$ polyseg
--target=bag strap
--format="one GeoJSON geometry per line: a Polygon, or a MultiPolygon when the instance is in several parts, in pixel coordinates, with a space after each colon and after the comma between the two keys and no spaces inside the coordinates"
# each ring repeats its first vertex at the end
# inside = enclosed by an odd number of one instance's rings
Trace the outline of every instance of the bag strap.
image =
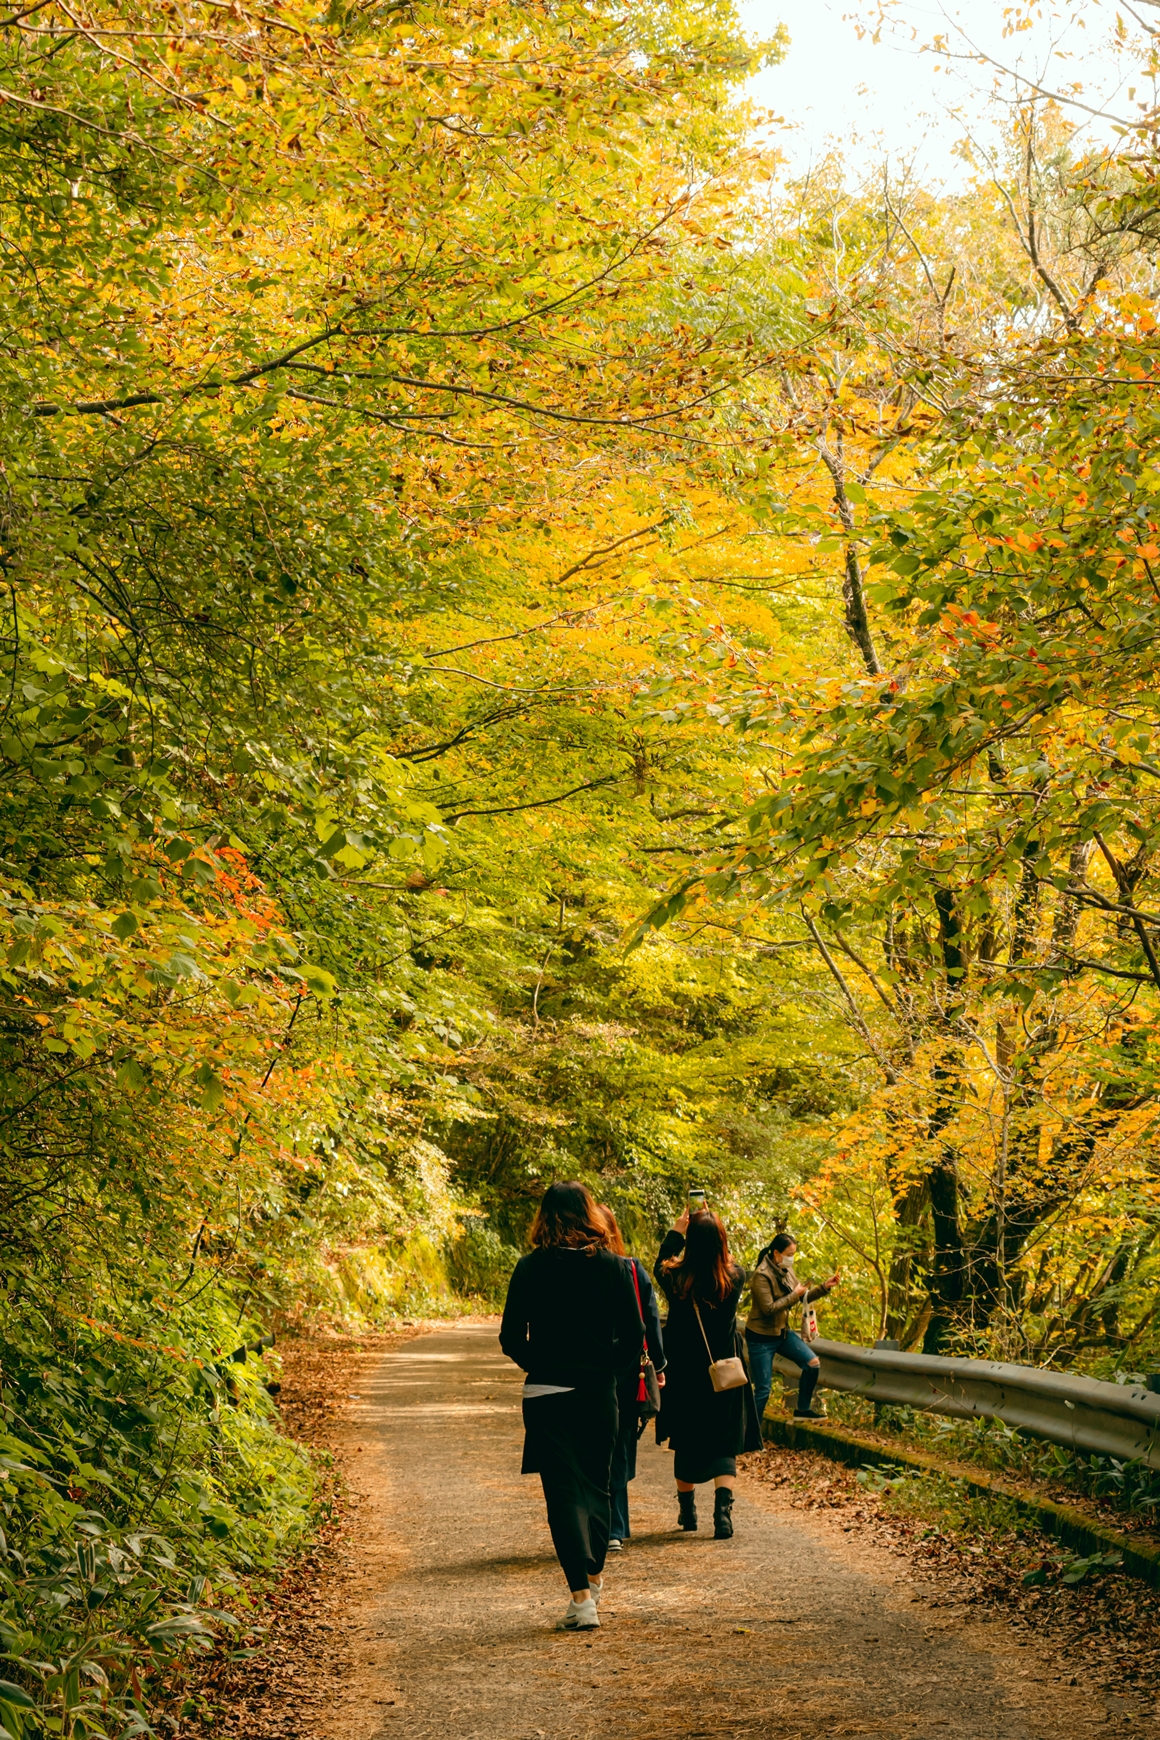
{"type": "Polygon", "coordinates": [[[638,1305],[638,1311],[645,1334],[641,1355],[641,1368],[649,1361],[649,1354],[647,1338],[647,1327],[644,1323],[642,1301],[638,1275],[635,1260],[628,1258],[638,1305]]]}
{"type": "Polygon", "coordinates": [[[694,1296],[692,1302],[694,1308],[711,1365],[715,1363],[714,1356],[705,1331],[699,1308],[694,1296]]]}

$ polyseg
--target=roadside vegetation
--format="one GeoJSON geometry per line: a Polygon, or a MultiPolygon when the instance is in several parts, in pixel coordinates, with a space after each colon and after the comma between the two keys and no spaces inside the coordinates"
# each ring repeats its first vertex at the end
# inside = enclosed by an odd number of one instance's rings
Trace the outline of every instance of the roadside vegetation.
{"type": "MultiPolygon", "coordinates": [[[[883,1446],[883,1469],[890,1469],[889,1452],[892,1441],[901,1449],[923,1452],[942,1463],[1008,1476],[1015,1485],[1069,1503],[1078,1499],[1093,1500],[1094,1506],[1113,1526],[1138,1528],[1156,1534],[1158,1526],[1157,1509],[1160,1505],[1160,1475],[1141,1461],[1123,1460],[1104,1454],[1075,1450],[1025,1434],[997,1419],[957,1419],[902,1406],[874,1405],[860,1396],[827,1395],[827,1413],[836,1425],[873,1438],[883,1446]]],[[[900,1463],[893,1472],[905,1472],[900,1463]]]]}

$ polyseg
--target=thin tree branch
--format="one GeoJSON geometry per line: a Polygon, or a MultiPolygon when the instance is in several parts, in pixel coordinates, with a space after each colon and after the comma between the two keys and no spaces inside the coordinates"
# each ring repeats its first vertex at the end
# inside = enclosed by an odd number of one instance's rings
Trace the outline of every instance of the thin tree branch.
{"type": "Polygon", "coordinates": [[[894,1086],[898,1079],[897,1073],[885,1058],[876,1042],[842,973],[808,912],[802,906],[801,913],[804,922],[847,1004],[853,1024],[879,1065],[889,1083],[894,1086]]]}
{"type": "MultiPolygon", "coordinates": [[[[1132,922],[1147,962],[1154,984],[1160,990],[1160,965],[1142,918],[1139,914],[1133,913],[1132,922]]],[[[1111,870],[1122,895],[1129,898],[1132,892],[1125,873],[1098,831],[1093,836],[1111,870]]]]}
{"type": "Polygon", "coordinates": [[[467,809],[444,816],[442,821],[453,822],[465,817],[512,813],[553,805],[579,793],[608,786],[624,777],[624,773],[616,773],[578,786],[552,797],[525,803],[477,809],[467,809]]]}

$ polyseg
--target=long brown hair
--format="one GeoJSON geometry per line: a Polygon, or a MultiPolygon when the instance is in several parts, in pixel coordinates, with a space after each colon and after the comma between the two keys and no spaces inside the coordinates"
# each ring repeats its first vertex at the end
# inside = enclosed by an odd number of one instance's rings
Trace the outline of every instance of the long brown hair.
{"type": "Polygon", "coordinates": [[[702,1304],[723,1304],[736,1282],[738,1271],[730,1256],[726,1229],[720,1217],[707,1209],[690,1215],[683,1252],[665,1262],[664,1271],[672,1293],[682,1299],[691,1296],[702,1304]]]}
{"type": "Polygon", "coordinates": [[[622,1257],[627,1255],[621,1231],[613,1211],[607,1204],[600,1203],[595,1206],[597,1214],[605,1224],[608,1234],[608,1249],[614,1254],[622,1257]]]}
{"type": "Polygon", "coordinates": [[[609,1232],[589,1190],[577,1180],[549,1185],[541,1202],[531,1229],[530,1240],[533,1246],[540,1248],[570,1248],[588,1253],[609,1248],[609,1232]]]}

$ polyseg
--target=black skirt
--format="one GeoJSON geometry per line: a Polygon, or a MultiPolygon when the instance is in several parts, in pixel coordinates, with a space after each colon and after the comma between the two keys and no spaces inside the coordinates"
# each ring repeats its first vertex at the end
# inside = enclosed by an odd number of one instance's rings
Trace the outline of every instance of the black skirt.
{"type": "Polygon", "coordinates": [[[673,1474],[676,1481],[691,1485],[703,1484],[722,1476],[735,1476],[737,1471],[736,1456],[717,1457],[708,1461],[691,1459],[688,1453],[678,1448],[675,1453],[673,1474]]]}
{"type": "Polygon", "coordinates": [[[523,1404],[525,1435],[521,1471],[591,1486],[607,1495],[611,1462],[618,1431],[618,1415],[615,1380],[610,1376],[607,1380],[588,1383],[563,1392],[526,1400],[523,1404]]]}
{"type": "MultiPolygon", "coordinates": [[[[666,1331],[668,1363],[656,1433],[658,1443],[668,1441],[675,1454],[675,1478],[697,1484],[719,1474],[734,1473],[737,1454],[762,1448],[762,1437],[751,1383],[721,1393],[713,1390],[708,1371],[708,1358],[703,1342],[694,1342],[691,1337],[672,1336],[666,1331]]],[[[734,1329],[725,1345],[730,1353],[745,1359],[744,1339],[734,1329]]],[[[680,1310],[675,1304],[670,1314],[670,1326],[680,1310]]],[[[724,1357],[724,1349],[714,1348],[715,1358],[724,1357]]]]}

